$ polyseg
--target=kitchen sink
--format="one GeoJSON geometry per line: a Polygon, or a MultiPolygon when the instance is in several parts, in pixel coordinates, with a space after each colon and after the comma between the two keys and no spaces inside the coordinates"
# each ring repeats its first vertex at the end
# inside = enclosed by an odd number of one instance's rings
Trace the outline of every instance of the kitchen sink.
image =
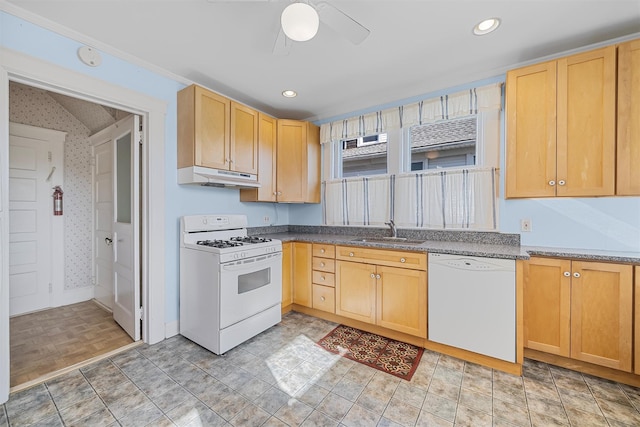
{"type": "Polygon", "coordinates": [[[401,237],[367,237],[365,238],[361,238],[353,239],[352,242],[373,243],[392,243],[405,244],[418,245],[424,243],[424,240],[412,240],[407,238],[401,237]]]}

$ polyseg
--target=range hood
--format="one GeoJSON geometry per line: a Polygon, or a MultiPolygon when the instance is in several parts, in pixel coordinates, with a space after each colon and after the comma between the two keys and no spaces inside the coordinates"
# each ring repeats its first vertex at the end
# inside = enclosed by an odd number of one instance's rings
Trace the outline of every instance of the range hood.
{"type": "Polygon", "coordinates": [[[242,188],[257,188],[261,186],[257,180],[257,175],[217,169],[196,166],[192,166],[178,169],[178,184],[194,184],[206,186],[242,188]]]}

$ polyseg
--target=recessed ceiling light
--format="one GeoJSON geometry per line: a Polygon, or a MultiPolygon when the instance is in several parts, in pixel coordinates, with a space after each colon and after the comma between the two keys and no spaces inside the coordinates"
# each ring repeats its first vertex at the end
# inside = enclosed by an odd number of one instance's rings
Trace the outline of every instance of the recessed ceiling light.
{"type": "Polygon", "coordinates": [[[297,96],[297,92],[296,92],[293,90],[286,90],[282,92],[283,97],[292,98],[297,96]]]}
{"type": "Polygon", "coordinates": [[[476,35],[484,35],[492,32],[498,28],[501,22],[499,18],[490,18],[485,20],[484,20],[477,24],[473,29],[473,33],[476,35]]]}

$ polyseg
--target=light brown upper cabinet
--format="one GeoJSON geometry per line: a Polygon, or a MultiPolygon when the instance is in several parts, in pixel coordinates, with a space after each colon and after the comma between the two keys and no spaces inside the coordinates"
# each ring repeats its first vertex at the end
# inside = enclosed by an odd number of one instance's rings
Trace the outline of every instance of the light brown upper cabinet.
{"type": "Polygon", "coordinates": [[[640,195],[640,142],[640,40],[635,40],[618,45],[618,118],[617,127],[618,131],[617,140],[617,182],[616,195],[640,195]]]}
{"type": "Polygon", "coordinates": [[[277,120],[259,112],[258,121],[258,150],[259,154],[258,171],[259,182],[262,186],[258,188],[244,189],[240,189],[240,200],[245,202],[250,201],[273,202],[277,202],[276,183],[276,170],[277,166],[276,161],[277,139],[277,120]]]}
{"type": "Polygon", "coordinates": [[[254,174],[258,173],[258,113],[250,108],[196,85],[192,85],[178,92],[178,168],[197,166],[254,174]]]}
{"type": "Polygon", "coordinates": [[[259,179],[262,188],[256,189],[241,189],[240,194],[240,201],[320,203],[320,158],[319,127],[307,122],[291,120],[275,120],[267,116],[261,115],[259,129],[259,144],[260,148],[259,179]]]}
{"type": "Polygon", "coordinates": [[[507,73],[506,105],[507,136],[506,161],[506,197],[600,196],[615,195],[616,46],[609,46],[604,48],[514,70],[507,73]]]}
{"type": "Polygon", "coordinates": [[[277,198],[278,202],[297,202],[320,203],[320,154],[319,127],[308,122],[291,120],[278,120],[277,127],[276,186],[277,198]]]}

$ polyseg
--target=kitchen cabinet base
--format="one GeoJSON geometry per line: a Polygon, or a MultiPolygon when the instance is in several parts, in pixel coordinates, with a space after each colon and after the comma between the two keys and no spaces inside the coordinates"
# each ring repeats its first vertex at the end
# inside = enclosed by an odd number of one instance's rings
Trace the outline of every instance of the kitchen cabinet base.
{"type": "Polygon", "coordinates": [[[577,360],[526,348],[524,350],[524,357],[534,360],[557,366],[591,375],[629,385],[636,387],[640,387],[640,375],[638,375],[577,360]]]}
{"type": "Polygon", "coordinates": [[[408,343],[433,351],[448,355],[466,361],[502,371],[515,375],[521,375],[522,371],[522,351],[518,352],[518,359],[521,363],[512,363],[468,351],[429,341],[419,337],[410,335],[353,319],[334,314],[311,308],[293,304],[292,310],[298,312],[355,328],[396,340],[408,343]]]}
{"type": "Polygon", "coordinates": [[[297,304],[293,304],[292,310],[298,312],[351,327],[359,329],[368,332],[377,334],[389,338],[424,348],[424,344],[425,340],[419,337],[413,336],[403,333],[395,331],[375,325],[363,322],[324,311],[303,306],[297,304]]]}
{"type": "Polygon", "coordinates": [[[465,361],[501,371],[514,375],[522,376],[522,358],[520,351],[517,360],[521,363],[513,363],[476,353],[466,350],[427,340],[426,339],[423,348],[436,352],[460,359],[465,361]]]}
{"type": "Polygon", "coordinates": [[[281,314],[283,315],[293,310],[293,304],[289,304],[289,305],[281,307],[281,314]]]}

